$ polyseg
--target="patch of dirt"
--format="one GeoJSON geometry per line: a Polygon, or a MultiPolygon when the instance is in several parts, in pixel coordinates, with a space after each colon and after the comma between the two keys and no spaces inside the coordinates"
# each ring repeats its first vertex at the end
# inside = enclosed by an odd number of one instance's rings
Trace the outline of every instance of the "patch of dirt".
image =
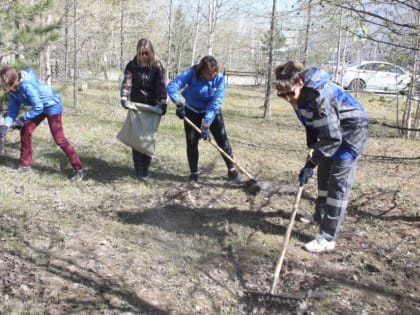
{"type": "MultiPolygon", "coordinates": [[[[56,169],[35,165],[33,174],[24,175],[12,170],[10,164],[19,158],[10,156],[0,167],[2,172],[0,226],[0,314],[302,314],[416,314],[420,313],[419,271],[420,241],[418,146],[406,154],[406,158],[399,157],[398,152],[383,152],[382,140],[372,139],[369,152],[361,159],[356,181],[335,252],[312,255],[301,248],[318,233],[318,226],[299,223],[299,216],[311,214],[316,196],[316,186],[313,179],[305,188],[274,296],[269,296],[274,272],[290,217],[297,189],[295,172],[288,166],[281,172],[260,175],[261,192],[255,196],[247,194],[241,188],[226,181],[218,170],[205,172],[197,184],[190,184],[181,176],[166,169],[157,162],[153,165],[156,176],[146,184],[133,180],[131,166],[110,167],[105,161],[92,159],[91,163],[98,163],[97,171],[92,166],[85,181],[73,185],[64,180],[65,175],[57,175],[56,169]]],[[[293,147],[287,154],[296,154],[293,147]]],[[[386,144],[387,151],[395,147],[386,144]]]]}

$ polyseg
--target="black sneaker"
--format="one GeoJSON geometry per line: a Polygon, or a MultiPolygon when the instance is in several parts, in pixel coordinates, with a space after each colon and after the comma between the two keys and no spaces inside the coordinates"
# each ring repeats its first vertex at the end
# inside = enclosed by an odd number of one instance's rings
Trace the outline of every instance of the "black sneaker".
{"type": "Polygon", "coordinates": [[[189,181],[193,182],[197,182],[198,180],[198,174],[196,173],[191,173],[189,176],[189,181]]]}
{"type": "Polygon", "coordinates": [[[237,170],[229,170],[228,173],[228,179],[232,181],[237,184],[243,184],[243,181],[240,175],[237,170]]]}
{"type": "Polygon", "coordinates": [[[83,180],[83,179],[86,175],[86,171],[83,169],[80,170],[75,172],[75,174],[70,178],[71,179],[69,180],[74,182],[83,180]]]}

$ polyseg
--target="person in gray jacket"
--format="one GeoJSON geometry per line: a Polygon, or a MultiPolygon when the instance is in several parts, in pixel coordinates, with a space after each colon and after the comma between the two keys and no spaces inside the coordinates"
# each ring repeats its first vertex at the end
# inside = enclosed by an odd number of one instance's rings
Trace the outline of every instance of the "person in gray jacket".
{"type": "Polygon", "coordinates": [[[368,117],[363,107],[355,97],[332,82],[330,74],[317,67],[306,69],[298,62],[290,61],[275,68],[277,95],[288,101],[292,106],[298,118],[305,128],[306,134],[306,143],[312,153],[298,175],[300,186],[305,185],[317,166],[318,195],[314,215],[302,217],[301,221],[306,223],[315,222],[320,223],[320,234],[312,241],[304,245],[305,249],[311,252],[322,252],[334,249],[341,225],[343,221],[354,179],[359,157],[365,150],[368,139],[368,117]]]}

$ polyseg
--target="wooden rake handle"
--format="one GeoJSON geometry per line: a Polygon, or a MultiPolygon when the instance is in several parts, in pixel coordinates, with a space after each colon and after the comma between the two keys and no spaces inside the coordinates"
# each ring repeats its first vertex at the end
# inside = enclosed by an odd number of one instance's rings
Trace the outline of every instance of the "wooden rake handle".
{"type": "Polygon", "coordinates": [[[299,202],[300,201],[304,186],[299,186],[299,190],[298,190],[293,208],[292,214],[290,220],[283,243],[282,250],[281,254],[278,260],[274,275],[274,277],[271,289],[270,294],[274,294],[275,288],[276,288],[279,276],[282,266],[285,255],[292,230],[298,208],[299,202]]]}
{"type": "MultiPolygon", "coordinates": [[[[222,149],[215,143],[210,140],[207,141],[212,145],[225,157],[233,163],[245,174],[252,180],[255,180],[253,176],[239,165],[238,162],[237,162],[222,149]]],[[[184,121],[186,122],[194,129],[199,133],[201,134],[201,130],[189,119],[186,117],[184,117],[184,121]]]]}

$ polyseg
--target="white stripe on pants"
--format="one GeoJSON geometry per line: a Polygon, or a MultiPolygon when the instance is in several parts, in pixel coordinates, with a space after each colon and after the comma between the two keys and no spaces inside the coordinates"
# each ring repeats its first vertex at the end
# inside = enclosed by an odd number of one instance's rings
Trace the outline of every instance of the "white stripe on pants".
{"type": "Polygon", "coordinates": [[[319,163],[317,172],[318,176],[318,191],[327,193],[319,194],[316,203],[316,211],[315,218],[321,221],[320,228],[320,234],[329,241],[336,240],[345,215],[349,197],[353,185],[358,162],[358,158],[350,160],[332,160],[325,158],[319,163]]]}

